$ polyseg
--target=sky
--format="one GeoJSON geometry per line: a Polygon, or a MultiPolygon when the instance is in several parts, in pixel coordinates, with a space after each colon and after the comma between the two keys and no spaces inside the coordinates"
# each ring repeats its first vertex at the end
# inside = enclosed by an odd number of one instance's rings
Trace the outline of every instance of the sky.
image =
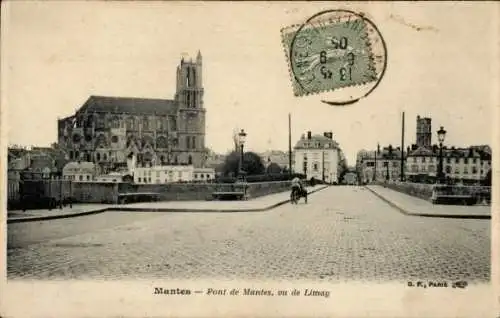
{"type": "Polygon", "coordinates": [[[316,134],[331,130],[350,164],[354,164],[357,151],[361,149],[374,149],[377,144],[399,146],[401,138],[401,112],[406,112],[406,146],[415,142],[416,116],[432,117],[433,143],[437,138],[435,133],[442,125],[448,131],[445,144],[459,146],[478,144],[492,144],[492,124],[494,120],[498,81],[495,72],[497,9],[495,3],[320,3],[279,3],[115,2],[2,2],[2,112],[8,120],[2,122],[9,144],[34,145],[48,145],[57,140],[57,119],[73,114],[91,95],[117,96],[173,99],[175,92],[175,72],[182,56],[195,58],[198,49],[203,54],[203,81],[205,90],[206,124],[206,146],[221,154],[232,148],[232,132],[236,127],[247,131],[246,149],[261,152],[269,149],[288,150],[288,112],[292,117],[292,144],[309,130],[316,134]],[[322,94],[303,97],[294,97],[280,33],[281,28],[298,23],[323,10],[342,8],[368,13],[387,43],[388,62],[385,76],[372,94],[352,106],[336,107],[321,103],[322,94]]]}

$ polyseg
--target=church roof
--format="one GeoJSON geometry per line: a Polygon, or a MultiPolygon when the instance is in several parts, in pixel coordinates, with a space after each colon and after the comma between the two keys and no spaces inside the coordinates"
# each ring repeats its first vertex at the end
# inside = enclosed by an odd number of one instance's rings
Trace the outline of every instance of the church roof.
{"type": "Polygon", "coordinates": [[[125,113],[139,115],[151,115],[155,114],[162,115],[175,114],[177,106],[176,100],[142,98],[122,97],[94,96],[90,96],[80,110],[84,112],[90,112],[125,113]]]}

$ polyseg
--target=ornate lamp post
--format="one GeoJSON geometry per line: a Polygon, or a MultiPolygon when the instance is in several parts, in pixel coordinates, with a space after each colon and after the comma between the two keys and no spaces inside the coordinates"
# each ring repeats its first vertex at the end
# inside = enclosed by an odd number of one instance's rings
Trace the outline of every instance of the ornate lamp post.
{"type": "Polygon", "coordinates": [[[243,165],[244,145],[246,140],[246,137],[247,135],[243,129],[239,132],[238,136],[238,140],[240,148],[240,156],[239,165],[238,174],[241,174],[243,166],[243,165]]]}
{"type": "Polygon", "coordinates": [[[438,177],[438,180],[440,183],[444,183],[443,154],[443,144],[445,137],[446,133],[446,129],[445,131],[442,125],[439,130],[437,132],[439,143],[440,148],[439,157],[438,177]]]}

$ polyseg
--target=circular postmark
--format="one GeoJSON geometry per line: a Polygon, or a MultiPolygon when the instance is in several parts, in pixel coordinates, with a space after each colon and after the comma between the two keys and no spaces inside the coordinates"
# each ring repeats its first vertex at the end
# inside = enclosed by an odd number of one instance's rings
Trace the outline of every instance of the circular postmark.
{"type": "Polygon", "coordinates": [[[335,9],[320,12],[309,18],[305,23],[282,29],[282,38],[287,54],[295,97],[321,93],[323,102],[332,105],[345,105],[352,104],[369,95],[378,86],[384,75],[387,64],[387,51],[386,44],[380,32],[374,23],[362,13],[357,13],[349,10],[335,9]]]}

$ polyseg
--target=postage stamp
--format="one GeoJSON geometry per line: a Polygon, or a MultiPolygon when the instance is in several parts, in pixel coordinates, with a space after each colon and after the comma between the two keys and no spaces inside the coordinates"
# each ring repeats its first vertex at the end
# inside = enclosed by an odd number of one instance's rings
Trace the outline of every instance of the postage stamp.
{"type": "Polygon", "coordinates": [[[381,80],[385,70],[387,55],[385,43],[376,26],[364,15],[345,10],[329,10],[315,15],[302,24],[292,25],[281,30],[283,46],[286,54],[294,95],[299,96],[314,94],[337,92],[347,87],[356,87],[357,94],[349,96],[349,100],[338,103],[351,103],[370,93],[381,80]]]}

